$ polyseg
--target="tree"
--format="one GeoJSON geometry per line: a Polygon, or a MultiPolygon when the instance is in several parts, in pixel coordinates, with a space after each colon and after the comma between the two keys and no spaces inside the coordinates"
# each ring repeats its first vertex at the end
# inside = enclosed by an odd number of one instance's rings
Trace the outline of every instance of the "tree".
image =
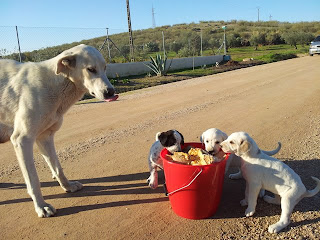
{"type": "Polygon", "coordinates": [[[256,51],[258,47],[260,45],[265,45],[266,42],[265,37],[266,39],[266,35],[265,33],[261,33],[256,31],[251,35],[250,42],[251,46],[254,46],[256,51]]]}

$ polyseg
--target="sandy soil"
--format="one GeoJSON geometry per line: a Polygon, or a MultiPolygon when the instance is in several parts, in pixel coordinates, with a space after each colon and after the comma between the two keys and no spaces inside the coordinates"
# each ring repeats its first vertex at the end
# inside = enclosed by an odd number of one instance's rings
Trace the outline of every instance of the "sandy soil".
{"type": "MultiPolygon", "coordinates": [[[[209,219],[199,220],[190,220],[179,217],[172,210],[167,197],[163,194],[162,183],[157,190],[150,190],[145,182],[148,177],[147,154],[157,132],[174,128],[183,133],[186,141],[199,141],[199,137],[204,130],[214,126],[230,134],[235,131],[245,131],[254,137],[260,148],[268,150],[274,149],[280,140],[284,146],[276,156],[289,165],[299,174],[308,189],[315,188],[315,183],[309,176],[320,176],[320,145],[319,141],[320,129],[320,56],[300,58],[213,75],[135,91],[129,94],[122,94],[116,102],[75,105],[67,114],[62,128],[56,135],[56,148],[66,175],[73,180],[78,180],[84,184],[84,189],[76,193],[65,193],[51,177],[49,170],[36,149],[35,159],[45,199],[58,210],[56,217],[44,219],[38,218],[26,190],[11,143],[0,144],[0,239],[320,239],[320,194],[308,199],[303,199],[296,207],[292,216],[292,223],[283,231],[277,235],[266,232],[269,225],[278,221],[281,207],[268,204],[259,199],[255,217],[244,218],[245,207],[241,207],[239,202],[244,196],[244,181],[225,178],[222,199],[217,213],[209,219]]],[[[230,172],[238,170],[231,167],[230,172]]]]}

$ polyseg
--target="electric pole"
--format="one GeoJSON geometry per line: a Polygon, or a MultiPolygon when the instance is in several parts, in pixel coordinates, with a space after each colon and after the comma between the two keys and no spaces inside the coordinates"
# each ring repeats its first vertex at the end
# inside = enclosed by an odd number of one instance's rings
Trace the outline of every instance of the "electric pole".
{"type": "Polygon", "coordinates": [[[258,13],[258,23],[259,21],[259,13],[260,7],[257,7],[258,13]]]}
{"type": "Polygon", "coordinates": [[[134,49],[133,40],[132,33],[131,22],[130,11],[129,4],[129,0],[126,0],[127,10],[128,25],[129,35],[129,42],[130,48],[131,62],[135,61],[134,60],[134,49]]]}
{"type": "Polygon", "coordinates": [[[153,4],[152,6],[152,27],[155,28],[156,27],[155,18],[154,13],[155,15],[153,4]]]}

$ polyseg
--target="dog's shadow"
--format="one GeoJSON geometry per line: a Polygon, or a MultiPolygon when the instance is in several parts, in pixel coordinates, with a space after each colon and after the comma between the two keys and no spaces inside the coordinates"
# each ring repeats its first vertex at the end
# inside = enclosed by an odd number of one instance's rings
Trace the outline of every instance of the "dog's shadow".
{"type": "MultiPolygon", "coordinates": [[[[157,193],[158,195],[146,198],[100,203],[88,205],[70,207],[59,209],[57,216],[71,215],[79,212],[113,207],[126,206],[138,204],[146,204],[150,203],[168,201],[168,198],[164,195],[164,191],[162,187],[164,180],[163,172],[159,171],[159,187],[153,190],[148,187],[146,180],[149,176],[149,172],[135,173],[97,178],[79,179],[84,186],[83,190],[73,193],[63,193],[45,196],[46,200],[61,198],[70,198],[113,195],[148,195],[157,193]]],[[[212,219],[239,218],[243,218],[246,207],[241,207],[239,203],[244,197],[245,185],[245,180],[232,180],[228,178],[229,173],[233,173],[237,172],[237,168],[231,168],[225,178],[221,201],[218,209],[212,219]]],[[[319,174],[320,170],[320,159],[302,160],[287,160],[281,159],[287,164],[300,176],[307,189],[314,189],[315,183],[310,176],[314,176],[320,178],[319,174]]],[[[259,217],[281,215],[281,207],[278,205],[273,205],[265,202],[261,199],[258,199],[255,216],[259,217]]],[[[295,207],[294,211],[306,212],[311,211],[318,211],[320,207],[320,193],[311,198],[305,198],[295,207]]],[[[0,188],[15,189],[20,189],[25,188],[25,184],[5,183],[0,183],[0,188]]],[[[0,205],[11,204],[31,201],[31,198],[19,198],[0,202],[0,205]]],[[[58,186],[57,181],[41,182],[41,188],[58,186]]],[[[319,219],[313,219],[300,222],[295,224],[301,225],[319,221],[319,219]]]]}
{"type": "MultiPolygon", "coordinates": [[[[168,201],[168,197],[165,196],[162,186],[164,182],[164,176],[163,172],[159,172],[159,187],[153,190],[149,188],[146,180],[149,176],[149,172],[145,172],[141,173],[136,173],[123,175],[109,176],[97,178],[83,179],[76,179],[84,185],[83,190],[73,193],[64,193],[44,196],[45,200],[64,198],[70,198],[113,195],[143,195],[163,193],[163,197],[156,196],[151,198],[127,200],[123,201],[109,202],[98,204],[86,205],[62,208],[57,212],[57,216],[62,216],[74,214],[79,212],[112,207],[127,206],[132,205],[168,201]],[[109,183],[107,185],[102,183],[109,183]],[[143,182],[139,181],[143,179],[143,182]]],[[[24,189],[26,188],[25,184],[5,183],[0,183],[0,188],[15,189],[24,189]]],[[[13,199],[0,202],[0,205],[20,203],[32,201],[31,198],[21,198],[19,199],[13,199]]],[[[41,188],[59,186],[57,182],[53,181],[51,182],[41,182],[41,188]]]]}

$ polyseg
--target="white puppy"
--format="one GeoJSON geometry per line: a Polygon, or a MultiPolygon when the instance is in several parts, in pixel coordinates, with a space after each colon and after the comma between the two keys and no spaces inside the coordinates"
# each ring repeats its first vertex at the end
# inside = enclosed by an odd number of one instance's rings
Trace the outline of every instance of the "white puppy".
{"type": "Polygon", "coordinates": [[[45,202],[40,189],[40,184],[33,158],[33,147],[36,142],[53,175],[57,180],[62,188],[68,192],[75,192],[82,188],[82,184],[76,181],[70,182],[65,176],[57,156],[54,144],[54,134],[62,126],[63,116],[67,110],[87,92],[102,100],[112,98],[115,92],[105,73],[106,65],[104,58],[97,49],[82,44],[65,51],[53,58],[42,62],[35,63],[29,62],[25,63],[21,63],[11,60],[0,60],[0,144],[11,140],[15,150],[17,158],[27,186],[27,190],[34,203],[35,210],[39,217],[48,217],[53,216],[56,211],[51,205],[45,202]]]}
{"type": "MultiPolygon", "coordinates": [[[[228,135],[222,131],[216,128],[210,128],[203,132],[200,138],[200,140],[205,146],[205,150],[211,154],[214,155],[218,155],[221,151],[221,147],[220,143],[227,139],[228,135]]],[[[227,172],[232,163],[234,165],[240,168],[240,159],[237,155],[231,154],[228,159],[226,166],[225,172],[227,172]]],[[[278,142],[278,147],[275,149],[271,151],[266,151],[262,150],[264,153],[270,156],[274,155],[279,152],[281,148],[281,144],[282,143],[278,142]]],[[[239,168],[239,172],[234,174],[230,174],[229,177],[231,179],[238,179],[242,178],[241,169],[239,168]]],[[[264,193],[262,190],[261,194],[263,197],[264,193]]]]}
{"type": "Polygon", "coordinates": [[[286,227],[290,222],[290,216],[296,204],[304,197],[311,197],[318,193],[320,189],[320,179],[313,177],[311,178],[316,181],[317,185],[315,189],[307,191],[300,178],[289,166],[278,160],[269,156],[259,149],[255,142],[247,133],[241,132],[237,132],[230,135],[225,141],[221,143],[222,150],[227,153],[233,153],[242,158],[241,166],[242,174],[246,181],[246,185],[245,198],[239,203],[243,206],[248,205],[244,215],[248,217],[252,216],[255,212],[257,197],[261,188],[265,189],[275,194],[276,197],[264,196],[264,200],[269,203],[280,204],[282,210],[280,220],[276,223],[269,226],[268,231],[271,233],[276,233],[286,227]]]}
{"type": "Polygon", "coordinates": [[[181,147],[184,143],[184,138],[182,134],[176,130],[168,130],[170,131],[162,132],[158,132],[156,135],[156,140],[151,147],[150,150],[148,158],[148,163],[150,171],[150,176],[147,181],[148,181],[149,185],[152,189],[154,189],[158,187],[158,175],[157,168],[163,169],[163,162],[160,156],[160,153],[163,148],[165,148],[171,153],[181,151],[181,147]]]}

